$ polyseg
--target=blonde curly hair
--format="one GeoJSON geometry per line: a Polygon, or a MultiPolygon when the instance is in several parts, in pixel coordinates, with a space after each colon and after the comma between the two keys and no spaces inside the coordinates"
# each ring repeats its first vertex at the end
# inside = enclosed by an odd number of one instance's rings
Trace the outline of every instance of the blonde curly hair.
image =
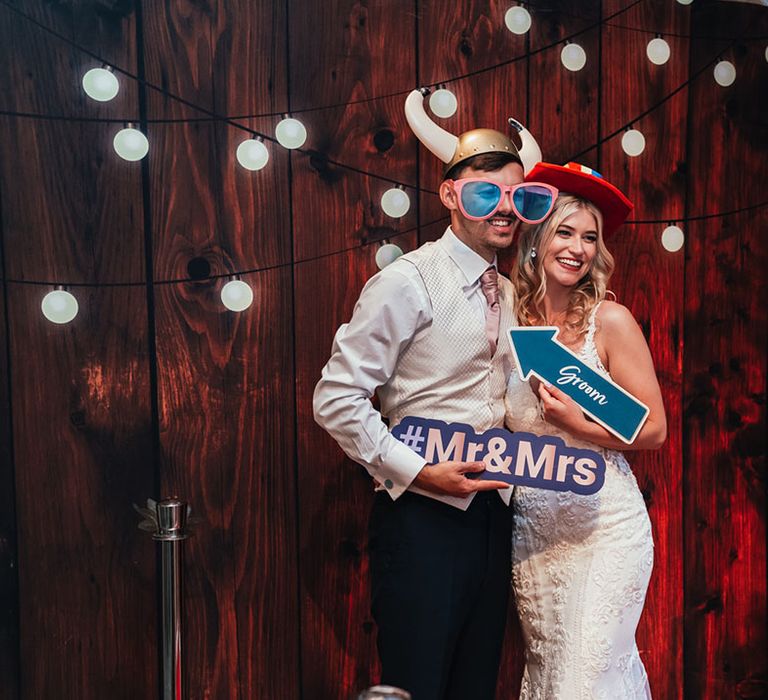
{"type": "Polygon", "coordinates": [[[572,344],[587,330],[591,310],[611,292],[606,288],[615,266],[614,258],[606,248],[603,237],[603,218],[601,213],[591,202],[569,194],[561,194],[556,200],[552,213],[544,222],[523,228],[518,243],[517,257],[510,276],[518,296],[517,316],[520,326],[547,325],[543,301],[546,290],[546,276],[542,270],[542,260],[563,221],[580,209],[586,210],[594,216],[597,230],[596,253],[586,273],[571,291],[561,341],[572,344]],[[535,248],[537,255],[531,255],[535,248]]]}

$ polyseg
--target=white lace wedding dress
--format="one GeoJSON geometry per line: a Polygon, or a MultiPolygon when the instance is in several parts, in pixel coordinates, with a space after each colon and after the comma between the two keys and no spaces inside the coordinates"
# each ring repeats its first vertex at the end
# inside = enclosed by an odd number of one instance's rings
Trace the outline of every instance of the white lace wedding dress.
{"type": "MultiPolygon", "coordinates": [[[[514,369],[509,379],[506,401],[506,425],[510,430],[562,437],[568,445],[600,451],[606,462],[605,486],[591,497],[527,487],[514,488],[513,581],[517,607],[526,645],[526,662],[520,700],[645,700],[651,697],[646,674],[635,643],[635,632],[643,607],[653,562],[653,543],[647,509],[624,454],[573,438],[542,419],[538,399],[514,369]]],[[[588,333],[579,355],[584,362],[607,376],[594,344],[596,308],[591,315],[588,333]]]]}

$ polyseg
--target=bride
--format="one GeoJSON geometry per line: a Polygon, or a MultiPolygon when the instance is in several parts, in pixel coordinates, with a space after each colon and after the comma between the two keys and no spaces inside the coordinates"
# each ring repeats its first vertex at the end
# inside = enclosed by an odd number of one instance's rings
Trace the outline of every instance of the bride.
{"type": "Polygon", "coordinates": [[[543,325],[559,327],[558,340],[575,352],[585,363],[612,380],[650,408],[647,420],[631,445],[627,445],[584,415],[577,404],[559,389],[534,380],[524,383],[514,369],[509,379],[506,401],[506,425],[511,430],[559,436],[572,446],[600,451],[606,462],[605,484],[598,493],[588,496],[516,486],[514,493],[513,584],[526,646],[526,663],[520,700],[650,699],[648,679],[635,642],[635,632],[643,606],[653,562],[653,539],[645,503],[622,450],[658,448],[666,438],[666,421],[660,392],[648,346],[636,321],[626,307],[605,298],[614,262],[603,241],[625,221],[633,206],[622,193],[589,168],[571,163],[564,167],[540,162],[526,179],[553,184],[561,193],[548,220],[524,231],[518,245],[518,255],[511,277],[518,296],[518,320],[521,326],[543,325]]]}

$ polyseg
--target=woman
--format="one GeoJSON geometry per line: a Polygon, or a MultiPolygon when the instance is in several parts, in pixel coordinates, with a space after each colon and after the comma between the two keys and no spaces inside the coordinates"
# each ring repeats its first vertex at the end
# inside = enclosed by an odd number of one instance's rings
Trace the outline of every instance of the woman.
{"type": "Polygon", "coordinates": [[[650,699],[647,677],[635,643],[635,631],[641,613],[653,563],[653,542],[646,507],[629,466],[620,450],[659,448],[666,436],[666,422],[660,391],[648,347],[636,321],[625,307],[605,299],[614,262],[603,241],[626,219],[633,206],[621,192],[588,168],[575,164],[564,166],[539,163],[526,179],[551,184],[561,192],[549,219],[522,232],[512,280],[517,292],[519,325],[557,326],[559,340],[599,373],[604,374],[650,408],[647,420],[631,445],[627,445],[584,415],[578,405],[559,389],[536,381],[525,382],[513,371],[508,383],[506,424],[510,430],[560,436],[571,446],[598,450],[607,462],[603,489],[590,496],[522,487],[514,491],[513,582],[526,645],[526,665],[520,700],[650,699]]]}

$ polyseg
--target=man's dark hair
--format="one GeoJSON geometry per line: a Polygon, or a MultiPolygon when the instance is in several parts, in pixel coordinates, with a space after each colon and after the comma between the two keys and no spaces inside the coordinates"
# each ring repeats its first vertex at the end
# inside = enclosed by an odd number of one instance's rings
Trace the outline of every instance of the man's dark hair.
{"type": "Polygon", "coordinates": [[[470,168],[486,172],[490,172],[499,170],[509,163],[513,162],[520,163],[519,157],[510,153],[502,152],[491,152],[489,153],[482,153],[471,157],[457,164],[451,168],[445,173],[444,180],[453,179],[451,180],[459,179],[466,168],[470,168]]]}

